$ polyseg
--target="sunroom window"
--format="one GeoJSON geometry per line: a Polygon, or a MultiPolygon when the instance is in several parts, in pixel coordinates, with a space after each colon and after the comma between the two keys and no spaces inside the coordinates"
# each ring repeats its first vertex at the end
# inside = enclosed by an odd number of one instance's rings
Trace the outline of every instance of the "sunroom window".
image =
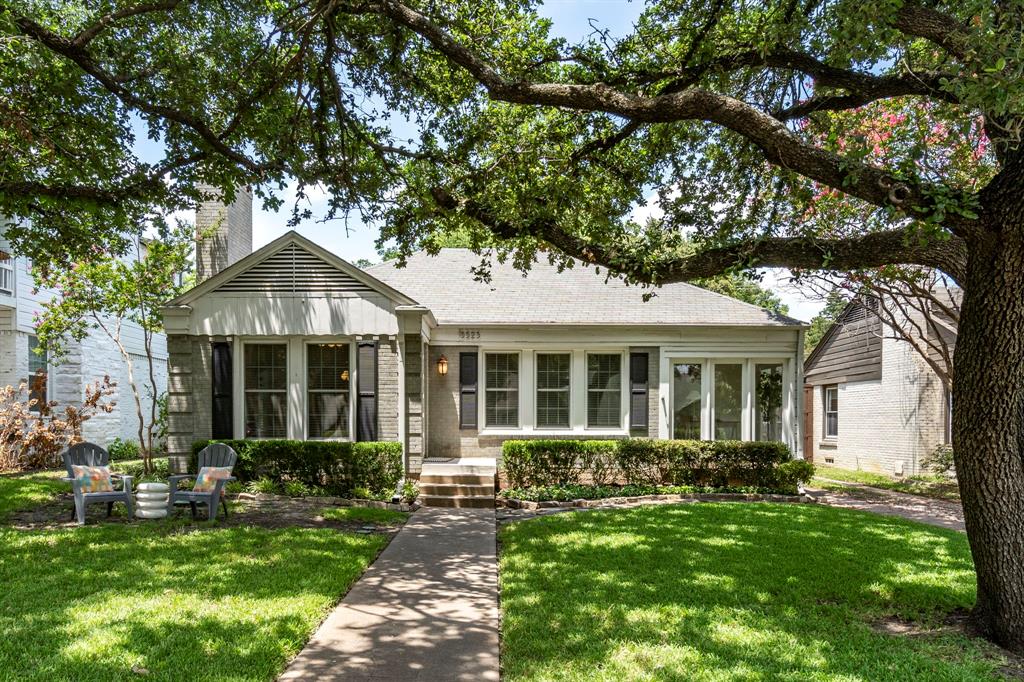
{"type": "Polygon", "coordinates": [[[519,427],[519,355],[515,353],[486,353],[485,360],[485,427],[519,427]]]}
{"type": "Polygon", "coordinates": [[[761,441],[782,441],[783,369],[782,363],[755,364],[755,396],[756,406],[755,439],[761,441]]]}
{"type": "Polygon", "coordinates": [[[536,357],[536,418],[537,426],[543,428],[570,428],[570,375],[571,355],[567,353],[538,353],[536,357]]]}
{"type": "Polygon", "coordinates": [[[743,387],[742,383],[743,364],[722,364],[716,363],[714,367],[714,440],[738,440],[742,439],[743,387]]]}
{"type": "Polygon", "coordinates": [[[260,344],[246,344],[244,351],[245,434],[246,438],[286,438],[287,404],[287,344],[260,344]]]}
{"type": "Polygon", "coordinates": [[[347,343],[330,343],[328,344],[308,344],[307,349],[307,407],[308,437],[312,439],[325,438],[345,438],[349,437],[350,405],[350,349],[347,343]]]}
{"type": "Polygon", "coordinates": [[[621,354],[587,354],[587,428],[617,428],[621,427],[622,359],[621,354]]]}

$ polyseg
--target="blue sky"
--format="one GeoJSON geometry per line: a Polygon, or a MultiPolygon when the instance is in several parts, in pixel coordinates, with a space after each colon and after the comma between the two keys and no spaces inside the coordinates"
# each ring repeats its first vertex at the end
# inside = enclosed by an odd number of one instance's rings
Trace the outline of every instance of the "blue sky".
{"type": "MultiPolygon", "coordinates": [[[[644,8],[643,2],[630,2],[626,0],[547,0],[540,11],[552,19],[554,32],[571,41],[581,40],[593,32],[595,26],[608,31],[614,36],[626,36],[644,8]]],[[[314,218],[303,222],[295,228],[305,236],[352,262],[364,258],[375,261],[379,259],[374,246],[378,230],[364,224],[355,216],[346,221],[341,219],[323,223],[314,218]]],[[[292,191],[280,212],[264,211],[260,205],[254,206],[253,227],[254,249],[264,245],[287,231],[288,213],[295,200],[292,191]]],[[[777,291],[790,308],[790,314],[800,319],[809,320],[822,306],[816,301],[809,301],[785,285],[785,271],[767,271],[763,282],[777,291]]],[[[310,207],[315,217],[324,214],[326,207],[325,198],[307,190],[310,195],[310,207]]],[[[656,213],[658,209],[654,204],[637,208],[639,214],[656,213]]]]}

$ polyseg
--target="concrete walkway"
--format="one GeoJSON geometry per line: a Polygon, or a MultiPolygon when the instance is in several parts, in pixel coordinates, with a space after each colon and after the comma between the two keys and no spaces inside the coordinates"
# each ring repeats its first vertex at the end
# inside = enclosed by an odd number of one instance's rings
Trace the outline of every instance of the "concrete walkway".
{"type": "Polygon", "coordinates": [[[452,509],[422,508],[415,514],[320,627],[302,652],[295,658],[279,680],[347,680],[408,681],[499,680],[499,626],[497,580],[495,514],[493,509],[452,509]]]}
{"type": "Polygon", "coordinates": [[[935,499],[872,487],[861,484],[838,481],[833,481],[849,487],[850,491],[840,491],[811,488],[807,488],[807,492],[816,498],[821,503],[833,506],[860,510],[908,519],[927,524],[964,532],[965,528],[962,508],[960,503],[935,499]]]}

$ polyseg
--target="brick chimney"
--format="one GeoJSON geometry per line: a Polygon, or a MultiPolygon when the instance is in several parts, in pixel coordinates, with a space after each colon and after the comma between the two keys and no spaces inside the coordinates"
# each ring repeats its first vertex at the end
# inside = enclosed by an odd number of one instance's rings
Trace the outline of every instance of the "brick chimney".
{"type": "MultiPolygon", "coordinates": [[[[252,252],[252,193],[250,187],[242,187],[236,190],[234,201],[229,205],[225,205],[218,197],[203,201],[197,206],[196,215],[197,241],[196,256],[197,282],[201,282],[215,275],[252,252]]],[[[204,192],[219,195],[219,190],[208,186],[201,186],[204,192]]]]}

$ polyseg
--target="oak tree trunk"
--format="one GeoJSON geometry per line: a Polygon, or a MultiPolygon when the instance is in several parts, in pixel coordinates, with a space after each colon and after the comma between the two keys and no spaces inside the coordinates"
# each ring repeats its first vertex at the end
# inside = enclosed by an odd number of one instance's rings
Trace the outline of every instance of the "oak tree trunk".
{"type": "Polygon", "coordinates": [[[1000,192],[998,186],[991,186],[992,193],[985,197],[987,230],[970,244],[954,366],[955,388],[952,419],[954,451],[967,532],[977,574],[977,600],[971,618],[979,633],[1017,653],[1024,653],[1024,202],[1020,198],[1021,192],[1000,192]]]}

